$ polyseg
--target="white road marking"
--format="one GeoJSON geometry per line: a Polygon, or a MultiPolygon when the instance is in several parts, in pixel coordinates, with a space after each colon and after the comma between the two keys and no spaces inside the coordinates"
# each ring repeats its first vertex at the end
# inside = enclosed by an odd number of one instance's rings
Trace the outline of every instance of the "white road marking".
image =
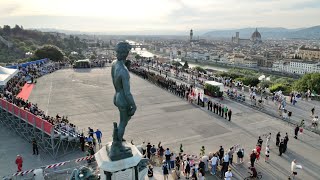
{"type": "Polygon", "coordinates": [[[51,82],[49,92],[47,105],[45,114],[47,117],[49,105],[51,97],[53,82],[52,84],[52,79],[51,77],[51,82]]]}

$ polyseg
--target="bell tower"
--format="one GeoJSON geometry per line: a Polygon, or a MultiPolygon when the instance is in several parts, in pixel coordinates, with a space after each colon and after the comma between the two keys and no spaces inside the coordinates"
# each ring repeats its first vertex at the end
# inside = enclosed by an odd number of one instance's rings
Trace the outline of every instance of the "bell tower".
{"type": "Polygon", "coordinates": [[[193,30],[191,28],[190,33],[190,43],[193,39],[193,30]]]}

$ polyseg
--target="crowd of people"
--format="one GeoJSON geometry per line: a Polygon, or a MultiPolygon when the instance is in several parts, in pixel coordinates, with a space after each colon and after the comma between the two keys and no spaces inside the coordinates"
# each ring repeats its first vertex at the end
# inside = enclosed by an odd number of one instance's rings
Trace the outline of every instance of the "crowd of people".
{"type": "Polygon", "coordinates": [[[46,63],[32,64],[25,67],[19,67],[19,72],[11,79],[7,83],[4,88],[2,93],[0,95],[3,99],[9,102],[14,104],[19,107],[47,121],[53,125],[55,125],[56,130],[62,130],[68,134],[72,134],[76,132],[76,127],[74,124],[70,123],[67,116],[60,117],[58,114],[54,117],[46,114],[43,110],[40,109],[36,103],[32,103],[19,97],[17,97],[26,83],[36,83],[36,79],[46,74],[51,73],[59,69],[59,63],[51,62],[46,63]]]}
{"type": "MultiPolygon", "coordinates": [[[[162,172],[164,179],[168,179],[169,175],[171,175],[173,179],[180,179],[183,175],[186,179],[203,180],[205,175],[209,173],[220,177],[229,180],[233,177],[232,169],[239,165],[240,166],[245,166],[245,162],[247,158],[249,164],[247,168],[250,173],[250,178],[260,178],[262,177],[261,173],[257,171],[255,164],[260,162],[261,156],[264,152],[265,159],[264,160],[265,163],[270,163],[269,159],[271,154],[270,147],[274,145],[271,143],[271,133],[267,133],[259,136],[255,147],[246,157],[244,148],[240,147],[240,145],[235,145],[225,150],[223,146],[222,146],[216,151],[205,153],[205,146],[201,146],[199,156],[195,155],[185,155],[181,143],[179,152],[173,152],[168,148],[164,148],[160,141],[157,146],[153,145],[148,141],[147,145],[144,141],[140,146],[142,155],[150,160],[148,167],[148,176],[153,177],[153,167],[157,166],[162,168],[162,172]],[[265,146],[264,141],[261,137],[265,138],[265,146]],[[264,147],[265,151],[262,151],[264,147]]],[[[275,146],[279,148],[279,156],[286,152],[287,150],[289,139],[287,132],[282,139],[280,132],[278,132],[275,139],[275,146]]],[[[293,160],[291,164],[291,174],[288,175],[288,180],[297,175],[297,169],[301,169],[302,166],[296,164],[297,160],[293,160]]]]}

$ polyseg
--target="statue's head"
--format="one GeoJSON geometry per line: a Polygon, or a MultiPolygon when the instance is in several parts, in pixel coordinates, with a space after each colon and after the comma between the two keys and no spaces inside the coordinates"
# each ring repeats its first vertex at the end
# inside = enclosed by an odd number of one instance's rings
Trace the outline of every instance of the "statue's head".
{"type": "Polygon", "coordinates": [[[115,51],[116,49],[116,55],[118,60],[125,60],[127,57],[131,49],[132,48],[130,44],[126,42],[119,42],[116,46],[115,51]]]}

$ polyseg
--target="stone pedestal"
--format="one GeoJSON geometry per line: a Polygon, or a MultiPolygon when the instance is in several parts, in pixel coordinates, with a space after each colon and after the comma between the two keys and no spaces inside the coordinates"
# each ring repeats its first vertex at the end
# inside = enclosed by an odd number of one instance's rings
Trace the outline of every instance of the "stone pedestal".
{"type": "Polygon", "coordinates": [[[142,157],[142,155],[136,146],[126,143],[126,146],[130,147],[132,151],[132,157],[127,158],[115,161],[111,160],[108,153],[106,149],[111,148],[112,142],[111,142],[105,145],[109,147],[104,147],[99,150],[95,155],[95,158],[97,162],[100,172],[101,180],[140,180],[144,179],[147,173],[147,168],[145,168],[145,162],[146,162],[142,157]]]}

